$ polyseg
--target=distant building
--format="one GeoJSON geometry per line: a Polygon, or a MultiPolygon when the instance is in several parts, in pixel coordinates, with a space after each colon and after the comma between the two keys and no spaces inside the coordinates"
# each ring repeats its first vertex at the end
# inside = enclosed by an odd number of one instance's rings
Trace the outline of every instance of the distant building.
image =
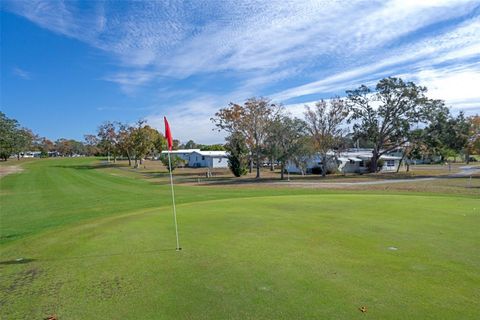
{"type": "MultiPolygon", "coordinates": [[[[179,157],[188,163],[191,155],[194,152],[200,152],[200,149],[181,149],[177,150],[173,150],[169,152],[171,153],[169,154],[174,155],[179,157]]],[[[169,151],[163,151],[160,153],[165,154],[169,153],[167,152],[169,151]]]]}
{"type": "MultiPolygon", "coordinates": [[[[228,168],[228,155],[226,151],[202,151],[199,149],[181,149],[171,151],[171,154],[179,157],[183,159],[188,167],[199,168],[205,167],[206,168],[228,168]]],[[[168,151],[162,151],[162,154],[168,154],[168,151]]]]}
{"type": "Polygon", "coordinates": [[[39,151],[28,151],[24,152],[21,152],[20,155],[23,158],[36,158],[41,156],[41,152],[39,151]]]}
{"type": "MultiPolygon", "coordinates": [[[[368,165],[372,158],[372,149],[351,149],[338,154],[331,152],[327,153],[328,160],[327,163],[327,170],[332,171],[338,171],[344,173],[363,173],[368,171],[368,165]]],[[[400,163],[401,157],[390,155],[383,155],[379,158],[383,161],[383,166],[381,167],[381,171],[396,171],[400,163]]],[[[322,157],[318,154],[305,159],[306,173],[310,173],[322,164],[322,157]]],[[[302,173],[302,170],[292,161],[288,161],[286,168],[290,173],[302,173]]]]}
{"type": "Polygon", "coordinates": [[[219,168],[228,168],[228,156],[226,151],[195,151],[191,153],[189,158],[188,165],[190,167],[198,167],[219,168]]]}

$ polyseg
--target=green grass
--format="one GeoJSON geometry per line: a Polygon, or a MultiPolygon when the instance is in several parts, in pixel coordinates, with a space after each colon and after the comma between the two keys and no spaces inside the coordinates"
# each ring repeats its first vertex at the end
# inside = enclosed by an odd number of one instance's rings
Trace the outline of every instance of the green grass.
{"type": "Polygon", "coordinates": [[[55,313],[62,319],[443,319],[477,319],[480,315],[480,261],[479,248],[480,202],[478,197],[394,194],[390,193],[352,193],[298,189],[177,187],[178,214],[182,251],[176,252],[168,186],[155,184],[108,169],[92,169],[91,159],[59,159],[25,163],[25,172],[1,178],[1,228],[3,243],[0,248],[0,319],[39,319],[55,313]],[[362,306],[369,308],[365,315],[357,309],[362,306]]]}

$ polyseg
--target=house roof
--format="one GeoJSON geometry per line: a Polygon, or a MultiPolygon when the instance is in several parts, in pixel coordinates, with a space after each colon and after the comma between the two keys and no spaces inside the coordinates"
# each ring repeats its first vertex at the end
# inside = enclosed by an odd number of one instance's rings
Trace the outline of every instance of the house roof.
{"type": "MultiPolygon", "coordinates": [[[[200,152],[200,149],[177,149],[179,150],[174,150],[170,151],[171,154],[190,154],[194,152],[200,152]]],[[[169,151],[166,150],[161,152],[162,154],[166,154],[169,153],[169,151]]]]}
{"type": "Polygon", "coordinates": [[[195,153],[199,154],[203,156],[218,157],[227,157],[228,155],[226,151],[202,151],[198,150],[200,151],[196,151],[192,152],[195,153]]]}

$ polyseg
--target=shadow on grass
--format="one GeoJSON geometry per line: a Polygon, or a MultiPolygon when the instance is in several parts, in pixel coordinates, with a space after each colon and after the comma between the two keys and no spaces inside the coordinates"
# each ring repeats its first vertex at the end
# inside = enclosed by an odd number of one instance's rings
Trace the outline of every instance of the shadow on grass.
{"type": "Polygon", "coordinates": [[[30,263],[37,260],[38,259],[20,258],[18,259],[12,260],[0,261],[0,265],[12,265],[25,264],[30,263]]]}
{"type": "Polygon", "coordinates": [[[101,163],[100,164],[96,164],[78,165],[56,165],[52,167],[59,168],[70,169],[83,170],[100,169],[117,168],[121,168],[126,166],[122,164],[115,164],[111,163],[107,164],[101,163]]]}
{"type": "Polygon", "coordinates": [[[161,249],[141,251],[134,252],[128,253],[116,253],[92,255],[77,256],[71,257],[47,258],[34,258],[36,259],[28,258],[21,258],[13,260],[0,261],[0,265],[16,265],[25,264],[33,262],[44,262],[55,261],[88,260],[98,258],[112,257],[117,256],[129,256],[146,255],[159,253],[164,252],[171,252],[178,251],[174,248],[170,249],[161,249]]]}

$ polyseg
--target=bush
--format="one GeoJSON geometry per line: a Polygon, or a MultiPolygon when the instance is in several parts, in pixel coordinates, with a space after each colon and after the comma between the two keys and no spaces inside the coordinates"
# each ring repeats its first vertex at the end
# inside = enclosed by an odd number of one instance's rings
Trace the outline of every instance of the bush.
{"type": "Polygon", "coordinates": [[[318,175],[322,174],[322,170],[323,171],[321,167],[320,166],[316,166],[312,168],[311,171],[312,174],[320,174],[318,175]]]}
{"type": "MultiPolygon", "coordinates": [[[[171,170],[174,171],[175,169],[176,168],[184,165],[185,161],[181,158],[175,155],[171,156],[171,170]]],[[[167,170],[169,170],[169,164],[168,155],[162,154],[160,157],[160,161],[166,166],[167,170]]]]}
{"type": "Polygon", "coordinates": [[[247,168],[245,162],[246,161],[243,161],[241,157],[238,157],[238,155],[230,155],[228,158],[228,164],[231,171],[234,175],[235,177],[239,177],[246,174],[247,172],[247,168]]]}

